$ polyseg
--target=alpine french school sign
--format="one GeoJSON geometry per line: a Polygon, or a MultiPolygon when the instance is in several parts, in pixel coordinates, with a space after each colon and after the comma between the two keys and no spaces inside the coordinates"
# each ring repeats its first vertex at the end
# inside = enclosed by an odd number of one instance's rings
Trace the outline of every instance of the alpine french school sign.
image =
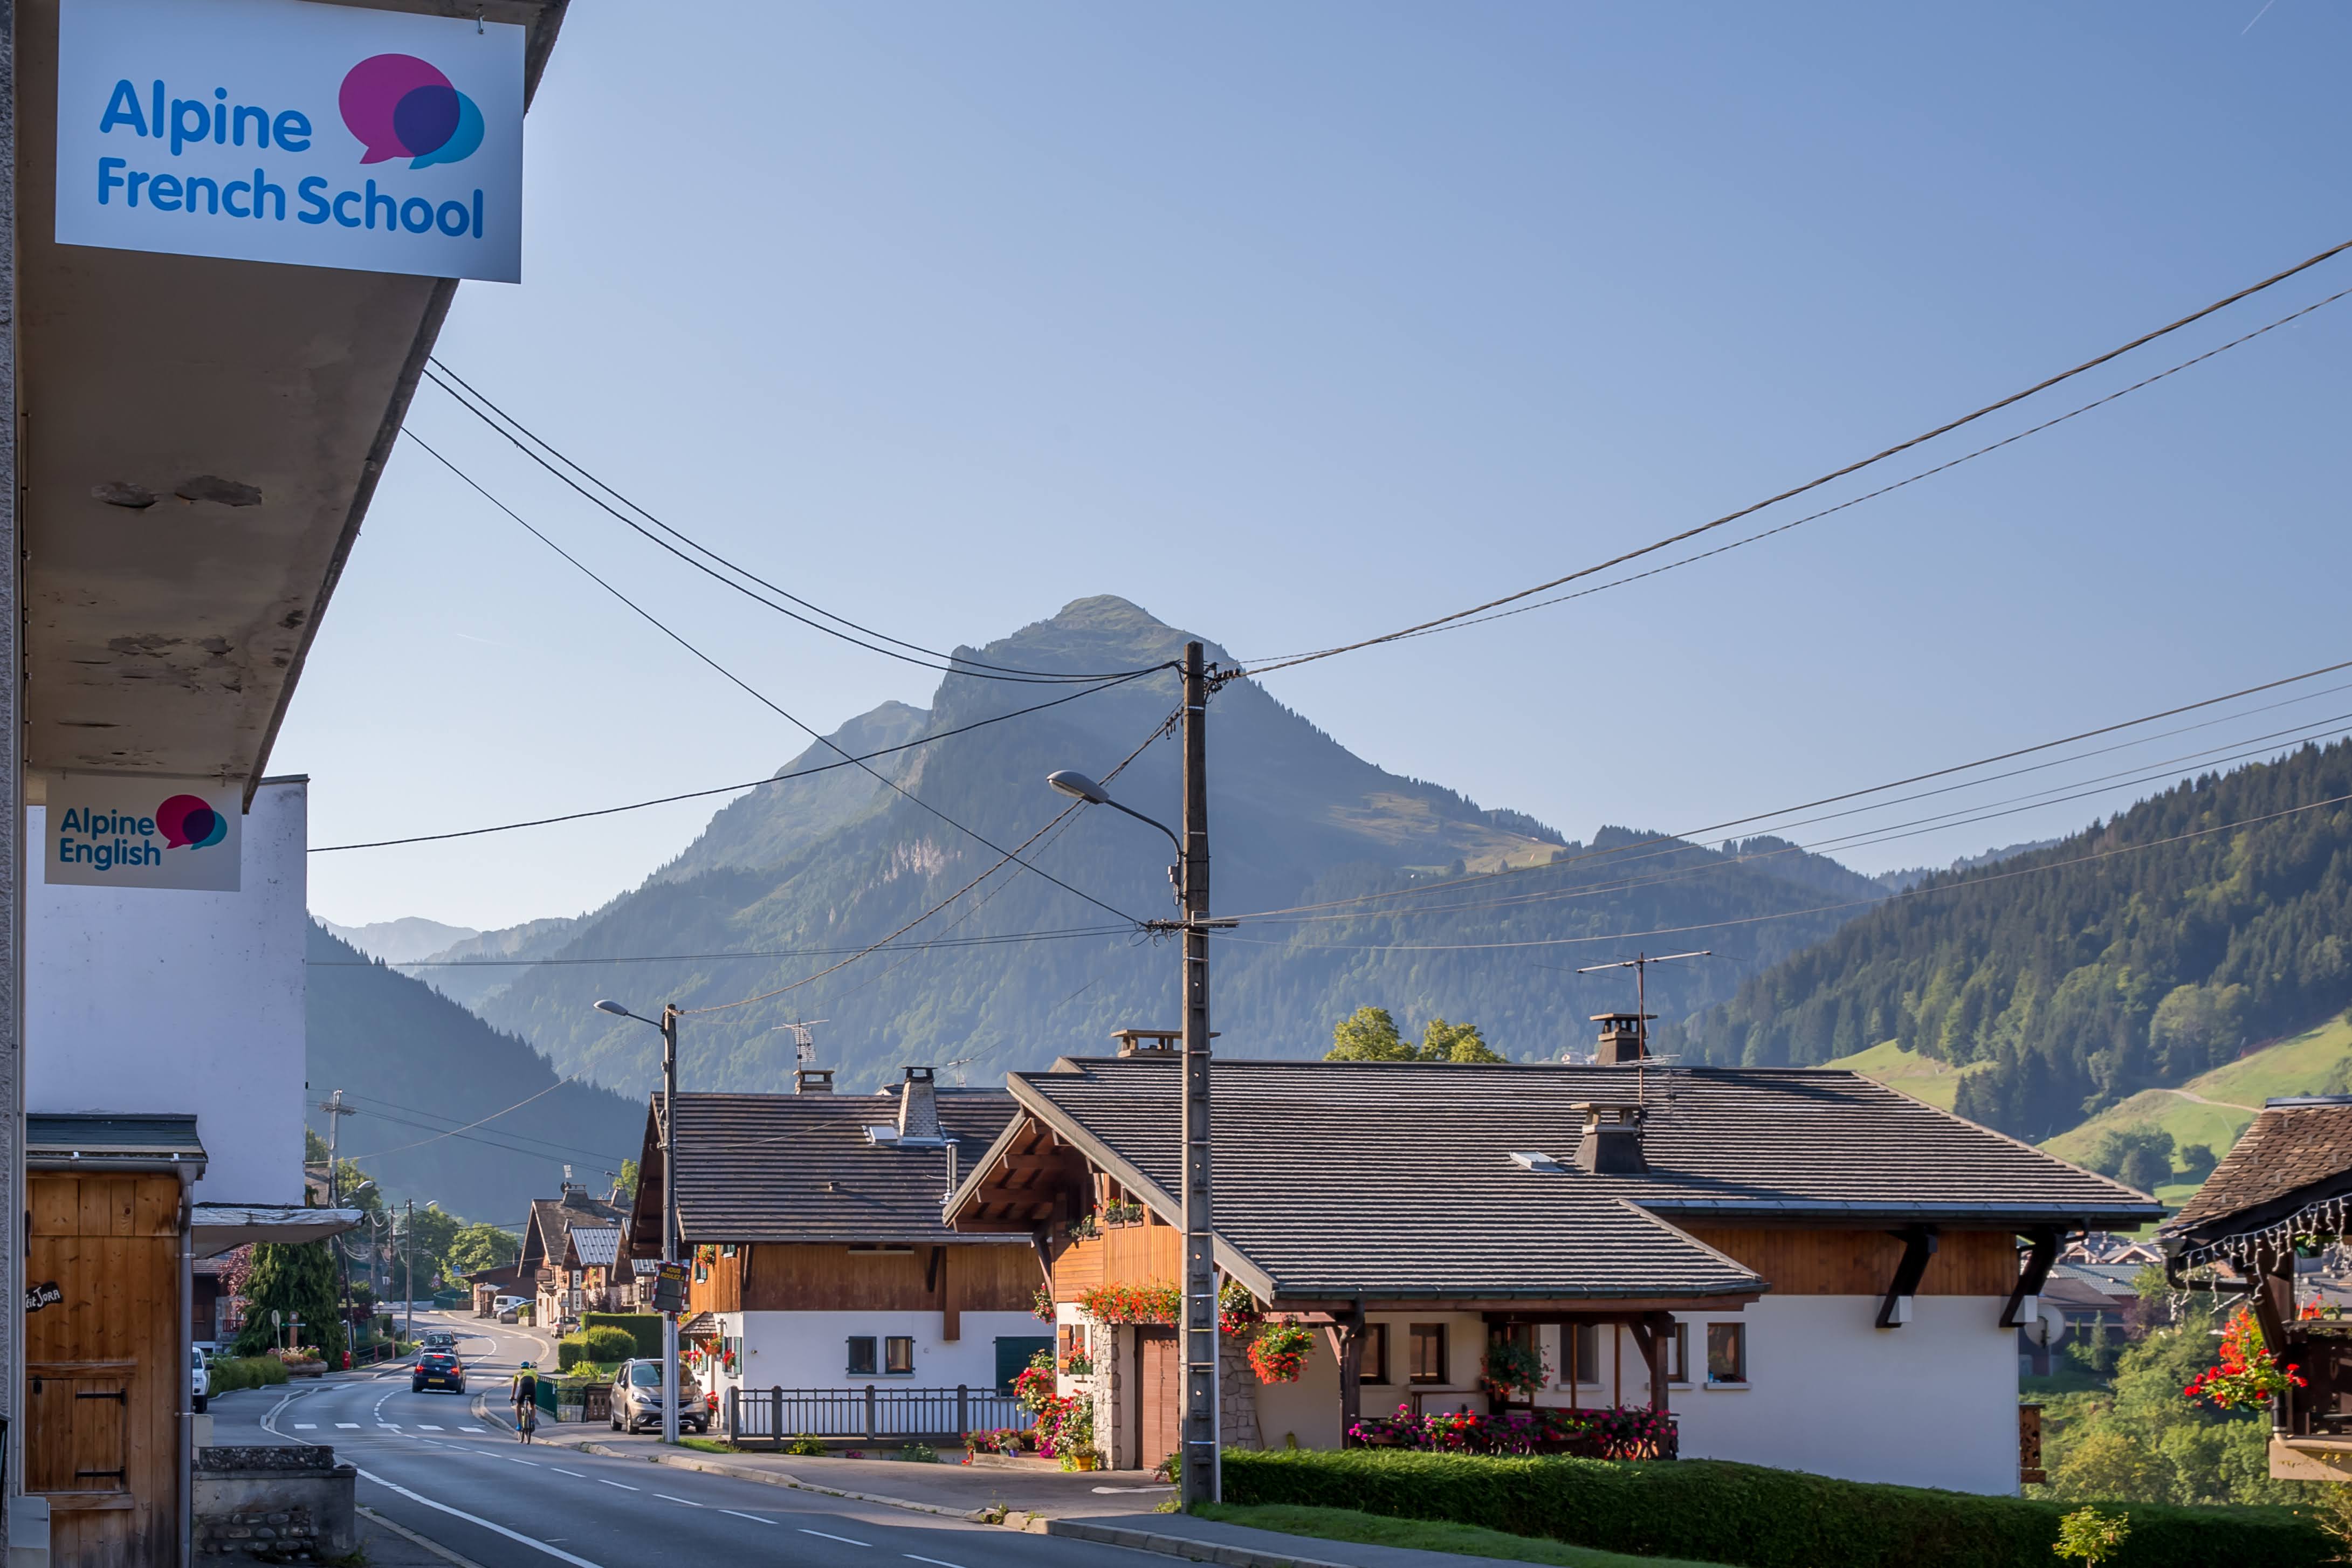
{"type": "Polygon", "coordinates": [[[51,778],[46,788],[44,880],[48,884],[234,892],[240,889],[243,803],[242,788],[194,781],[69,773],[51,778]]]}
{"type": "Polygon", "coordinates": [[[390,12],[315,0],[61,0],[55,238],[63,244],[439,277],[520,280],[524,32],[518,25],[390,12]]]}

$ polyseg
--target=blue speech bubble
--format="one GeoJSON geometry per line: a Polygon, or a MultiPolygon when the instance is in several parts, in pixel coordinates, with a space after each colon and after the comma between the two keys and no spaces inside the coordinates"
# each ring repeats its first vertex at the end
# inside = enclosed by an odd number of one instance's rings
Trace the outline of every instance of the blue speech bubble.
{"type": "Polygon", "coordinates": [[[412,170],[437,164],[457,163],[467,158],[480,147],[485,132],[485,122],[478,107],[469,96],[457,91],[457,122],[447,140],[434,150],[413,159],[410,164],[412,170]]]}

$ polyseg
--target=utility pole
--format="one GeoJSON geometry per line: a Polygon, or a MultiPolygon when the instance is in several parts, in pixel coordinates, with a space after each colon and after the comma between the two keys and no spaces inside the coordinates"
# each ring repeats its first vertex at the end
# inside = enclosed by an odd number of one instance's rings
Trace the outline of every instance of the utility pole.
{"type": "Polygon", "coordinates": [[[1183,930],[1182,1103],[1184,1268],[1181,1331],[1183,1352],[1181,1483],[1184,1506],[1221,1500],[1218,1310],[1211,1176],[1211,1038],[1208,978],[1208,925],[1210,900],[1205,727],[1208,684],[1201,642],[1186,643],[1181,714],[1182,780],[1181,896],[1183,930]]]}
{"type": "MultiPolygon", "coordinates": [[[[338,1089],[319,1108],[329,1116],[328,1208],[339,1206],[339,1172],[338,1154],[340,1121],[345,1116],[356,1113],[355,1110],[342,1106],[343,1090],[338,1089]]],[[[341,1319],[347,1332],[350,1321],[350,1265],[345,1248],[338,1241],[334,1250],[339,1279],[339,1300],[341,1319]]]]}
{"type": "Polygon", "coordinates": [[[402,1257],[406,1330],[404,1337],[414,1342],[414,1314],[415,1281],[413,1269],[414,1200],[410,1199],[405,1204],[405,1220],[402,1238],[402,1257]]]}
{"type": "MultiPolygon", "coordinates": [[[[677,1263],[677,1241],[675,1134],[675,1108],[677,1090],[677,1047],[678,1009],[674,1003],[664,1005],[660,1028],[663,1044],[663,1112],[660,1124],[662,1163],[662,1258],[665,1263],[677,1263]]],[[[663,1443],[674,1446],[679,1441],[678,1313],[666,1310],[663,1314],[663,1443]]]]}

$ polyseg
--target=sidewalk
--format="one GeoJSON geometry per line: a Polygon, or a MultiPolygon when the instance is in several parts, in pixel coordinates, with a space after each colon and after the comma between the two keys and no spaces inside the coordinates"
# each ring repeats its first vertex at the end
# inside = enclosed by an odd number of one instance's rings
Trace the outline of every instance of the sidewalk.
{"type": "MultiPolygon", "coordinates": [[[[927,1511],[966,1517],[991,1510],[1045,1518],[1134,1514],[1173,1495],[1173,1488],[1142,1472],[1070,1472],[1013,1470],[961,1465],[960,1449],[943,1450],[939,1464],[759,1453],[718,1454],[682,1447],[667,1449],[655,1436],[616,1433],[604,1426],[542,1422],[537,1430],[536,1447],[562,1447],[927,1511]]],[[[490,1421],[507,1425],[486,1400],[477,1400],[476,1411],[490,1421]]]]}

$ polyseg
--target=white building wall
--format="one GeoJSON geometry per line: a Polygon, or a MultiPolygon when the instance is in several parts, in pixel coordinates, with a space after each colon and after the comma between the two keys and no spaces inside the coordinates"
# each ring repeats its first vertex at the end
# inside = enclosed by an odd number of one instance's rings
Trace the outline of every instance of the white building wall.
{"type": "Polygon", "coordinates": [[[738,1377],[717,1379],[717,1386],[798,1389],[902,1385],[924,1388],[993,1389],[996,1383],[996,1342],[1000,1337],[1034,1340],[1050,1336],[1051,1329],[1028,1311],[966,1311],[960,1313],[960,1336],[953,1342],[941,1339],[942,1313],[933,1310],[817,1311],[758,1310],[720,1315],[721,1332],[743,1342],[738,1377]],[[915,1339],[912,1374],[848,1374],[846,1341],[853,1336],[902,1336],[915,1339]]]}
{"type": "Polygon", "coordinates": [[[1668,1389],[1685,1457],[1733,1459],[1860,1480],[2011,1495],[2018,1489],[2018,1376],[2014,1331],[1997,1326],[2005,1298],[1918,1295],[1910,1324],[1888,1331],[1875,1327],[1879,1297],[1768,1295],[1739,1313],[1688,1315],[1692,1383],[1668,1389]],[[1746,1321],[1749,1385],[1746,1391],[1711,1390],[1704,1385],[1704,1321],[1746,1321]]]}
{"type": "MultiPolygon", "coordinates": [[[[196,1201],[295,1205],[302,1201],[307,907],[307,783],[296,780],[262,784],[242,826],[241,891],[231,893],[47,885],[38,879],[40,858],[29,855],[26,934],[26,1103],[28,1112],[194,1113],[208,1158],[207,1174],[194,1191],[196,1201]]],[[[45,843],[45,807],[28,807],[27,844],[45,843]]]]}

